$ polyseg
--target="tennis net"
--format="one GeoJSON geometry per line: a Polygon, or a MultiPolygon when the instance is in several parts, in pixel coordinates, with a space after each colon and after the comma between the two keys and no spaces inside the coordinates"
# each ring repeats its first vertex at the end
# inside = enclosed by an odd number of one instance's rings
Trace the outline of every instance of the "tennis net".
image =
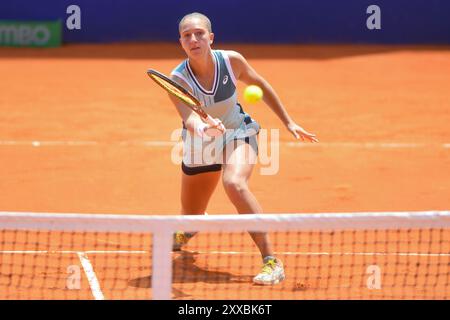
{"type": "Polygon", "coordinates": [[[0,299],[265,299],[448,299],[450,295],[450,212],[445,211],[419,212],[310,214],[215,215],[203,216],[149,216],[127,215],[26,213],[0,212],[0,299]],[[249,233],[254,232],[267,232],[276,258],[283,262],[286,276],[284,281],[275,285],[263,286],[252,283],[253,277],[261,271],[263,260],[249,233]],[[172,250],[174,231],[199,232],[177,252],[172,250]]]}

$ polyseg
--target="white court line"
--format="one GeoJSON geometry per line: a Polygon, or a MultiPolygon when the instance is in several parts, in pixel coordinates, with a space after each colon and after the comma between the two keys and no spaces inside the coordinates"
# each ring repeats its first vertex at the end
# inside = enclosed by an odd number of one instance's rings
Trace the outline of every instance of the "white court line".
{"type": "MultiPolygon", "coordinates": [[[[60,250],[2,250],[1,249],[0,254],[78,254],[79,252],[80,251],[60,250]]],[[[145,254],[150,253],[150,251],[136,250],[126,251],[128,250],[94,250],[90,251],[83,251],[84,253],[89,254],[145,254]]]]}
{"type": "MultiPolygon", "coordinates": [[[[397,252],[390,253],[376,252],[274,252],[275,254],[282,255],[329,255],[327,256],[336,255],[344,255],[367,256],[407,256],[430,257],[450,257],[450,253],[439,253],[397,252]]],[[[64,251],[28,250],[1,250],[0,254],[76,254],[80,255],[80,251],[64,251]]],[[[82,253],[86,255],[89,254],[150,254],[152,251],[138,250],[131,251],[123,250],[94,250],[90,251],[85,251],[82,253]]],[[[196,254],[233,255],[260,255],[260,252],[221,251],[193,251],[185,250],[185,252],[196,254]]]]}
{"type": "MultiPolygon", "coordinates": [[[[324,255],[329,256],[338,255],[361,256],[407,256],[430,257],[450,257],[450,253],[418,253],[414,252],[408,253],[403,252],[395,253],[369,252],[274,252],[274,254],[279,255],[301,255],[305,256],[312,255],[324,255]]],[[[221,251],[186,251],[194,254],[214,254],[219,255],[223,254],[228,255],[260,255],[260,252],[247,252],[227,251],[229,252],[221,251]]]]}
{"type": "Polygon", "coordinates": [[[355,148],[372,149],[376,148],[393,149],[414,149],[432,147],[437,147],[446,149],[450,148],[450,144],[446,143],[400,143],[366,142],[359,143],[349,142],[329,142],[331,143],[324,142],[320,142],[316,144],[295,142],[285,142],[284,144],[289,147],[303,148],[314,147],[326,147],[349,148],[355,148]]]}
{"type": "MultiPolygon", "coordinates": [[[[318,148],[323,147],[348,148],[371,149],[415,149],[431,147],[436,147],[446,149],[450,149],[450,143],[398,143],[394,142],[390,143],[376,142],[364,142],[360,143],[352,142],[320,142],[316,144],[300,142],[281,142],[280,145],[293,148],[318,148]]],[[[116,145],[121,146],[132,146],[155,147],[173,147],[180,141],[160,141],[156,140],[150,141],[127,141],[111,142],[89,141],[41,141],[37,140],[29,141],[22,141],[7,140],[3,141],[0,141],[0,146],[22,146],[45,147],[72,146],[112,146],[116,145]]]]}
{"type": "Polygon", "coordinates": [[[100,285],[97,278],[92,265],[85,252],[77,252],[78,256],[80,260],[87,277],[92,293],[96,301],[97,300],[103,300],[105,299],[100,287],[100,285]]]}
{"type": "Polygon", "coordinates": [[[34,140],[32,141],[0,141],[0,146],[31,146],[35,147],[54,146],[94,146],[99,145],[102,143],[95,141],[42,141],[34,140]]]}

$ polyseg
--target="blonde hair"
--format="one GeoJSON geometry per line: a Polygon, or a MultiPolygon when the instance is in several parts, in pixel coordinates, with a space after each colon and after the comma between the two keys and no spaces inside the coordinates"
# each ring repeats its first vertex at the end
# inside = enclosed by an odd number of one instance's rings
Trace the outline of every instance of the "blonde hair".
{"type": "Polygon", "coordinates": [[[179,32],[181,29],[181,27],[184,22],[188,19],[193,18],[198,18],[204,21],[207,29],[211,34],[212,30],[211,23],[207,16],[201,13],[197,12],[192,12],[194,13],[190,13],[184,16],[179,23],[179,32]]]}

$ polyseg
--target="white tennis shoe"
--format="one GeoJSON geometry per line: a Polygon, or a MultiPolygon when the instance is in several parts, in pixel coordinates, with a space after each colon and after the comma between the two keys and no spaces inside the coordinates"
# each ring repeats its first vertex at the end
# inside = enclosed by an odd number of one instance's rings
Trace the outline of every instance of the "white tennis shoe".
{"type": "Polygon", "coordinates": [[[284,268],[282,262],[274,257],[269,256],[263,259],[264,264],[260,273],[253,278],[253,283],[261,285],[273,285],[282,282],[285,278],[284,268]]]}

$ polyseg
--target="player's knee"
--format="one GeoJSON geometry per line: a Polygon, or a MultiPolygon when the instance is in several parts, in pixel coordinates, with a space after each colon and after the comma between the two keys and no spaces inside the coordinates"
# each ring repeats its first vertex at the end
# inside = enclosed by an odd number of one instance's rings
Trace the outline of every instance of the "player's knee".
{"type": "Polygon", "coordinates": [[[230,178],[224,178],[223,181],[223,185],[226,192],[230,195],[235,196],[239,196],[248,189],[247,183],[243,180],[242,179],[229,177],[230,178]]]}

